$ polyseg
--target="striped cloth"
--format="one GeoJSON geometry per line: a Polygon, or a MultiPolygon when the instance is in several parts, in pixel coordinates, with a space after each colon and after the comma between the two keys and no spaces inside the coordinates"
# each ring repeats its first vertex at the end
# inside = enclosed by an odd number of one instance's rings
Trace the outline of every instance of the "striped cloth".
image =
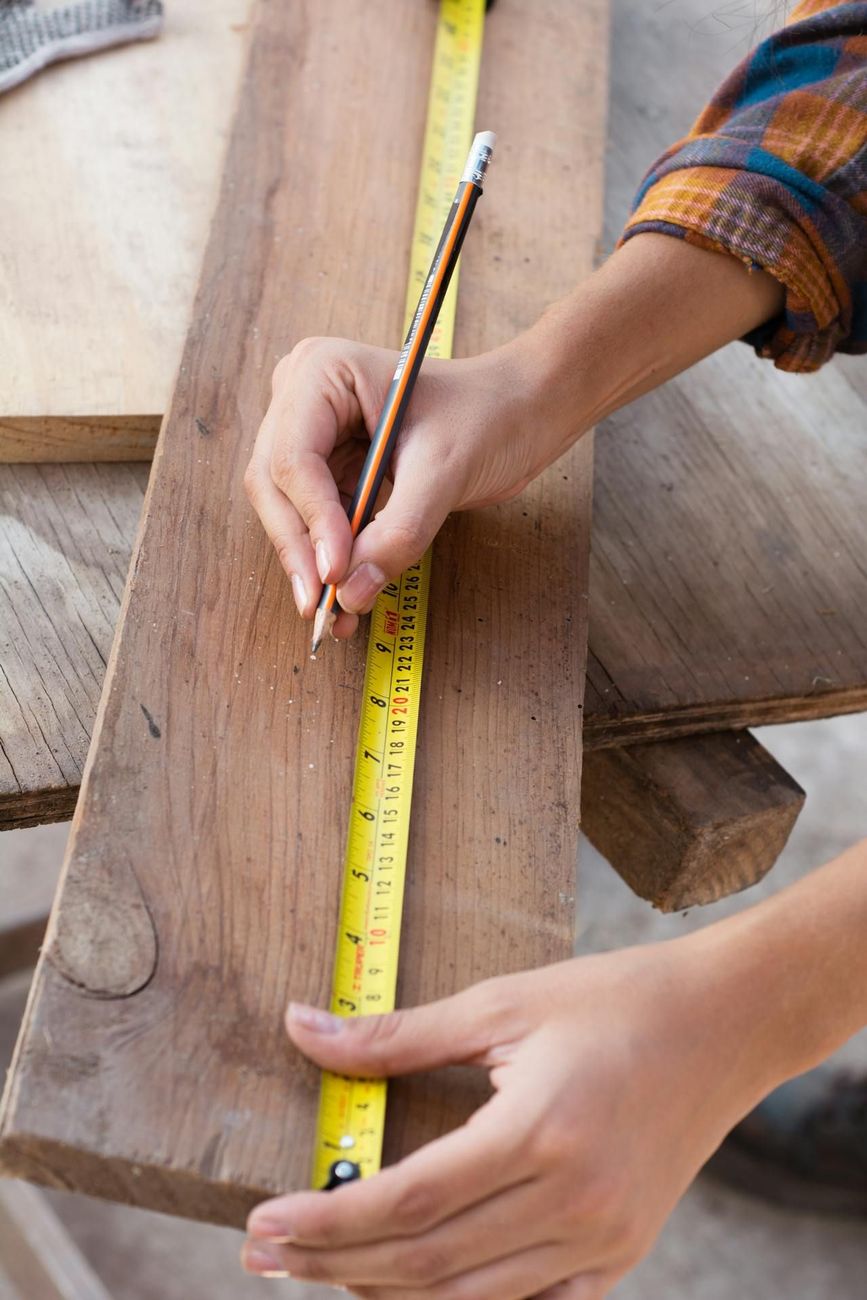
{"type": "Polygon", "coordinates": [[[786,26],[761,44],[728,77],[685,138],[665,152],[644,178],[622,240],[646,231],[668,233],[704,248],[728,252],[776,277],[786,288],[784,313],[747,337],[758,353],[788,371],[815,371],[836,351],[867,352],[867,2],[859,1],[806,0],[795,7],[786,26]]]}

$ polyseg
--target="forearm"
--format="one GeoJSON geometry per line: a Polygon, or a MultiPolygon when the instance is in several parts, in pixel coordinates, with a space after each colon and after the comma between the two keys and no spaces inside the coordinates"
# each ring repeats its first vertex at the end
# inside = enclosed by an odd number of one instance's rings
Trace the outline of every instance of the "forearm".
{"type": "Polygon", "coordinates": [[[754,1079],[760,1094],[819,1063],[867,1023],[867,840],[862,841],[822,868],[756,906],[691,936],[683,942],[693,948],[693,965],[705,985],[701,991],[717,1033],[754,1079]]]}
{"type": "Polygon", "coordinates": [[[751,270],[731,255],[706,251],[669,236],[650,234],[635,237],[614,253],[602,267],[564,299],[547,310],[534,327],[503,349],[504,359],[523,368],[534,415],[556,430],[563,450],[592,425],[635,398],[656,387],[714,351],[773,317],[781,308],[784,290],[769,274],[751,270]]]}

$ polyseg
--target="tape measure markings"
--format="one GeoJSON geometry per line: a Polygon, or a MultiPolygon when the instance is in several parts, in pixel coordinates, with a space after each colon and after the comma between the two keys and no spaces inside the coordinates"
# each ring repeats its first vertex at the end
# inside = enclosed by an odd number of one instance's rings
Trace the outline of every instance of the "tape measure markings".
{"type": "MultiPolygon", "coordinates": [[[[343,1015],[377,1014],[394,1009],[421,687],[431,562],[429,552],[381,593],[371,615],[333,976],[331,1011],[343,1015]]],[[[484,0],[441,0],[434,52],[405,310],[408,330],[446,216],[453,199],[472,138],[484,22],[484,0]]],[[[344,1159],[358,1166],[364,1178],[380,1169],[387,1086],[384,1080],[354,1079],[324,1071],[322,1079],[311,1184],[318,1189],[329,1184],[335,1162],[344,1159]]],[[[426,355],[451,356],[459,266],[455,271],[426,355]]]]}

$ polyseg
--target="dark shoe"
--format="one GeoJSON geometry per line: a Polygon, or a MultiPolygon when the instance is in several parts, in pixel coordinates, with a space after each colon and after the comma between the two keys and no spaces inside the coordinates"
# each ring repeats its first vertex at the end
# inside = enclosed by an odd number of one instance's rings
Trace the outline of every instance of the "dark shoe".
{"type": "Polygon", "coordinates": [[[855,1077],[832,1067],[823,1067],[796,1078],[775,1091],[737,1126],[708,1164],[707,1171],[733,1187],[786,1207],[818,1213],[851,1216],[867,1216],[867,1076],[855,1077]]]}

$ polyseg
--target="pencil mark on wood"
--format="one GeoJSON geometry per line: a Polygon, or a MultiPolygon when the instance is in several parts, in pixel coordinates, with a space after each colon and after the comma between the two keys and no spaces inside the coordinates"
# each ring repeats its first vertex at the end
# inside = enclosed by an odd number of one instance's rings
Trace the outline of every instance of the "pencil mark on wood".
{"type": "Polygon", "coordinates": [[[147,721],[149,733],[154,739],[160,739],[162,734],[160,728],[149,711],[142,702],[140,708],[147,721]]]}
{"type": "Polygon", "coordinates": [[[210,437],[212,432],[204,420],[196,416],[195,424],[200,434],[205,437],[210,437]]]}

